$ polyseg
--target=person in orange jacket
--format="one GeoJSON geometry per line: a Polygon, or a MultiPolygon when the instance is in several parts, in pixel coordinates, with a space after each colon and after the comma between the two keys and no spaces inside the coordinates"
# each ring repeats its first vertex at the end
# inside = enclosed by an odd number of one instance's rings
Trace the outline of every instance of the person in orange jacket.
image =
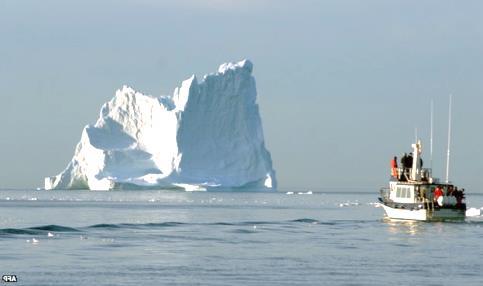
{"type": "Polygon", "coordinates": [[[397,170],[398,166],[397,165],[397,158],[396,156],[391,160],[390,165],[391,163],[391,176],[395,178],[398,178],[398,174],[397,170]]]}

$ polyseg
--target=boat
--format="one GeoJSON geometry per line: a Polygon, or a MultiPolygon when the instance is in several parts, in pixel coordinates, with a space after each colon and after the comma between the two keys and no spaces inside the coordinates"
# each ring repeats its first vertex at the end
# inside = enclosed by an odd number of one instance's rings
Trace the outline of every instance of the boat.
{"type": "Polygon", "coordinates": [[[385,212],[387,218],[401,220],[430,221],[459,220],[464,220],[466,212],[465,194],[463,189],[459,189],[447,179],[443,182],[436,178],[433,178],[431,168],[422,168],[423,162],[421,158],[422,152],[422,144],[420,140],[416,140],[416,143],[412,144],[413,153],[408,156],[402,156],[402,167],[397,167],[396,157],[392,160],[391,177],[388,187],[381,188],[379,200],[385,212]]]}

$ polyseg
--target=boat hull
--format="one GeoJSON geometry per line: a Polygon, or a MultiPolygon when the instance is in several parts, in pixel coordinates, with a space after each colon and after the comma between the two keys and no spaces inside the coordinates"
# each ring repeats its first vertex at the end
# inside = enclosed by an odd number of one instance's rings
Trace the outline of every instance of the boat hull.
{"type": "Polygon", "coordinates": [[[411,220],[422,221],[430,221],[453,220],[460,220],[465,219],[465,209],[443,208],[437,208],[433,210],[423,209],[407,209],[395,208],[382,204],[385,211],[387,217],[391,219],[411,220]]]}

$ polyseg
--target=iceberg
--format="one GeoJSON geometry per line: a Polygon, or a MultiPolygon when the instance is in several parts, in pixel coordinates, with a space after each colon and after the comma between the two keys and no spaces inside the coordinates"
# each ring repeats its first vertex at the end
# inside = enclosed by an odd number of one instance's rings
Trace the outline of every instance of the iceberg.
{"type": "Polygon", "coordinates": [[[276,186],[276,178],[270,154],[265,145],[261,119],[257,102],[257,94],[255,80],[252,75],[253,65],[248,59],[235,63],[226,63],[221,65],[216,73],[205,75],[199,83],[194,75],[181,83],[172,96],[151,97],[126,86],[118,90],[113,98],[102,106],[99,118],[94,125],[88,125],[83,129],[80,141],[76,146],[74,156],[65,169],[59,175],[45,178],[45,189],[85,189],[96,190],[172,188],[190,191],[220,189],[274,190],[276,186]]]}

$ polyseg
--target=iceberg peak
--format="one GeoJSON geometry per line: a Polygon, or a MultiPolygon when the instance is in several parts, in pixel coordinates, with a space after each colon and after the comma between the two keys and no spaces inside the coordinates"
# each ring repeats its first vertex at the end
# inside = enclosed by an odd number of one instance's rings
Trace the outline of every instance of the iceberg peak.
{"type": "Polygon", "coordinates": [[[250,60],[246,59],[243,60],[236,63],[231,63],[231,62],[220,65],[218,69],[218,73],[222,74],[228,72],[226,71],[232,70],[241,69],[248,72],[250,74],[251,74],[253,69],[253,65],[250,60]]]}

